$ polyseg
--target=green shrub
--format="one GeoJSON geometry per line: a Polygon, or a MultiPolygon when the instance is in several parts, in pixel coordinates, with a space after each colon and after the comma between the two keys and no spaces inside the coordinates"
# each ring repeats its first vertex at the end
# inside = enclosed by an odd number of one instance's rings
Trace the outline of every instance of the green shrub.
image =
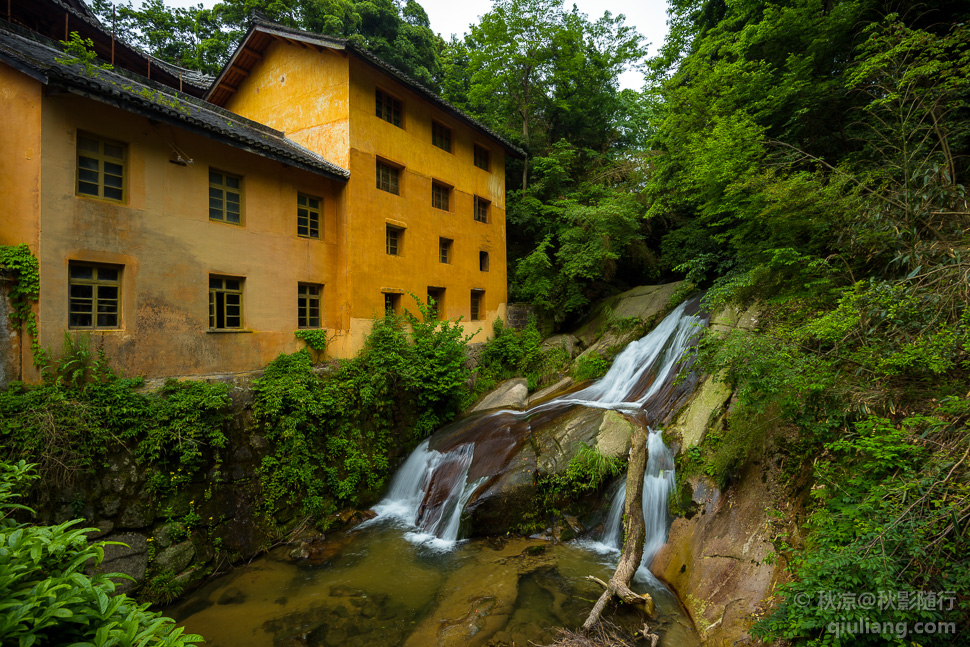
{"type": "Polygon", "coordinates": [[[319,516],[341,505],[359,505],[382,488],[390,474],[392,457],[403,449],[409,449],[460,412],[469,372],[464,365],[466,340],[458,323],[437,321],[424,311],[422,318],[390,315],[376,320],[359,356],[342,362],[332,374],[316,376],[307,350],[277,357],[254,385],[253,419],[264,428],[274,448],[262,461],[260,475],[267,511],[271,512],[284,504],[298,504],[305,513],[319,516]]]}
{"type": "Polygon", "coordinates": [[[10,516],[14,511],[26,509],[13,501],[18,497],[16,490],[31,477],[25,461],[14,464],[0,463],[0,629],[0,642],[7,645],[135,645],[177,647],[202,642],[202,636],[187,634],[170,619],[148,611],[148,604],[138,605],[124,594],[114,595],[115,585],[105,574],[86,575],[84,570],[89,563],[99,564],[103,560],[105,542],[88,544],[85,533],[92,529],[75,528],[80,521],[71,521],[55,526],[33,526],[14,521],[10,516]]]}
{"type": "Polygon", "coordinates": [[[576,363],[573,369],[573,378],[579,381],[594,379],[604,376],[610,368],[611,362],[602,356],[590,353],[579,358],[576,363]]]}

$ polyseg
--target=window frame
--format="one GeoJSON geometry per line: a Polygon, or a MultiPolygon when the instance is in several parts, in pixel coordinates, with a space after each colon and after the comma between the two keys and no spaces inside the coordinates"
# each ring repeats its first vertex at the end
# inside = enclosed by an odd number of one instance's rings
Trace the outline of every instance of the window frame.
{"type": "Polygon", "coordinates": [[[491,160],[490,149],[489,149],[476,143],[473,146],[473,162],[475,166],[487,172],[490,172],[490,162],[491,160]]]}
{"type": "Polygon", "coordinates": [[[75,195],[79,197],[102,200],[119,204],[126,204],[128,199],[128,144],[82,131],[78,131],[76,135],[75,182],[75,195]],[[110,177],[120,177],[120,186],[107,186],[105,179],[109,176],[105,164],[113,164],[120,167],[120,175],[110,174],[110,177]],[[108,155],[105,151],[105,145],[119,147],[122,153],[120,158],[108,155]],[[88,140],[98,144],[98,153],[89,150],[82,150],[82,140],[88,140]],[[93,161],[98,169],[82,168],[82,158],[93,161]],[[82,172],[97,174],[96,181],[82,180],[82,172]],[[82,191],[82,184],[96,187],[97,193],[82,191]],[[120,197],[112,197],[104,194],[108,190],[116,190],[120,192],[120,197]]]}
{"type": "Polygon", "coordinates": [[[453,129],[436,120],[431,119],[432,145],[448,153],[452,153],[453,129]]]}
{"type": "Polygon", "coordinates": [[[399,257],[403,256],[403,248],[404,228],[386,223],[386,255],[399,257]],[[392,235],[393,234],[394,250],[392,253],[392,235]]]}
{"type": "Polygon", "coordinates": [[[443,264],[452,264],[452,253],[454,240],[443,237],[439,237],[439,262],[443,264]]]}
{"type": "Polygon", "coordinates": [[[68,261],[68,330],[122,330],[122,295],[123,265],[119,265],[78,261],[68,261]],[[75,296],[73,286],[91,286],[91,297],[75,296]],[[76,268],[88,268],[92,270],[92,275],[90,279],[82,277],[74,277],[72,270],[76,268]],[[72,323],[72,317],[76,315],[86,315],[91,317],[91,325],[72,323]],[[110,270],[115,272],[115,279],[103,279],[98,276],[98,270],[110,270]],[[79,301],[90,301],[90,309],[83,310],[75,310],[75,304],[79,301]],[[115,289],[115,297],[101,296],[101,287],[115,289]],[[114,316],[114,324],[100,324],[99,320],[103,315],[114,316]],[[102,305],[113,303],[113,311],[109,310],[102,312],[102,305]]]}
{"type": "Polygon", "coordinates": [[[401,167],[393,165],[379,159],[376,160],[376,189],[399,196],[401,195],[400,184],[401,167]],[[385,178],[384,169],[387,171],[386,176],[387,182],[382,182],[385,178]]]}
{"type": "Polygon", "coordinates": [[[427,299],[426,303],[430,312],[433,316],[433,320],[444,320],[444,309],[446,294],[446,288],[442,287],[429,286],[427,290],[427,299]],[[430,303],[434,300],[434,306],[430,303]]]}
{"type": "Polygon", "coordinates": [[[209,166],[208,186],[209,212],[209,220],[237,226],[243,226],[243,176],[238,175],[209,166]],[[237,196],[236,204],[237,208],[236,216],[237,220],[230,219],[229,204],[228,197],[231,193],[237,196]],[[222,178],[221,184],[213,181],[213,174],[220,174],[222,178]],[[231,187],[227,182],[230,178],[238,183],[236,187],[231,187]],[[223,195],[218,198],[212,195],[214,190],[220,191],[223,195]],[[213,199],[218,199],[222,205],[218,207],[213,206],[213,199]],[[214,217],[213,212],[218,209],[222,217],[214,217]]]}
{"type": "Polygon", "coordinates": [[[400,313],[401,301],[401,294],[396,292],[391,292],[383,291],[382,294],[384,298],[384,307],[385,317],[389,314],[396,315],[400,313]],[[389,303],[391,307],[388,308],[389,303]]]}
{"type": "Polygon", "coordinates": [[[375,114],[380,119],[395,126],[403,129],[403,116],[404,112],[402,100],[379,88],[375,88],[375,105],[376,109],[375,114]]]}
{"type": "Polygon", "coordinates": [[[453,187],[439,181],[433,179],[432,184],[432,207],[447,212],[451,212],[451,200],[453,187]]]}
{"type": "Polygon", "coordinates": [[[324,286],[322,284],[299,282],[298,286],[297,309],[298,329],[322,329],[323,293],[324,286]],[[316,303],[316,323],[313,323],[313,318],[311,314],[314,300],[316,303]],[[311,290],[316,290],[316,294],[312,294],[311,290]]]}
{"type": "Polygon", "coordinates": [[[297,197],[297,236],[303,238],[318,240],[322,239],[322,220],[323,206],[324,202],[322,198],[298,192],[297,197]],[[301,218],[305,218],[306,223],[303,227],[306,233],[301,233],[301,218]],[[311,201],[317,201],[317,207],[311,206],[311,201]],[[301,215],[301,211],[306,211],[306,216],[301,215]],[[301,199],[305,201],[305,204],[301,204],[301,199]]]}
{"type": "Polygon", "coordinates": [[[484,301],[485,291],[480,289],[472,289],[470,293],[470,321],[480,321],[484,320],[484,301]]]}
{"type": "Polygon", "coordinates": [[[489,214],[491,203],[492,202],[475,194],[473,202],[473,217],[475,221],[485,224],[489,224],[489,214]]]}
{"type": "Polygon", "coordinates": [[[480,250],[479,255],[479,272],[489,272],[489,252],[484,250],[480,250]]]}
{"type": "Polygon", "coordinates": [[[209,274],[208,288],[209,300],[209,306],[208,331],[237,331],[244,330],[244,277],[222,275],[216,274],[209,274]],[[238,325],[233,326],[229,325],[219,326],[219,295],[222,295],[222,303],[223,311],[222,315],[223,323],[228,324],[229,315],[227,310],[231,305],[235,305],[238,309],[238,314],[234,316],[238,318],[238,325]],[[228,304],[227,300],[230,295],[239,297],[237,304],[228,304]],[[237,283],[237,288],[231,288],[226,285],[230,280],[237,283]],[[221,281],[221,287],[213,287],[213,281],[221,281]]]}

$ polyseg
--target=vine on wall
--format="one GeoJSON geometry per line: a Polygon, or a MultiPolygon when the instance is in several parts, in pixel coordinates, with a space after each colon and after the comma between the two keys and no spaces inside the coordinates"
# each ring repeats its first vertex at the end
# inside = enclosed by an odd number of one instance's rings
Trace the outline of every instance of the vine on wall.
{"type": "Polygon", "coordinates": [[[36,317],[32,305],[38,301],[40,292],[39,275],[39,262],[25,243],[13,246],[0,246],[0,273],[10,274],[14,279],[14,284],[8,295],[13,309],[10,316],[17,330],[26,332],[30,338],[34,365],[39,368],[47,364],[47,354],[39,345],[36,317]]]}

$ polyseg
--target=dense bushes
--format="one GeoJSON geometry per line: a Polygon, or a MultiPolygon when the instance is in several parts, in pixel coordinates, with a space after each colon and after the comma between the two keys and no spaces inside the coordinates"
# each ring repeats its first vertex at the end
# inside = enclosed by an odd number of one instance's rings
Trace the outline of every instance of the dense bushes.
{"type": "Polygon", "coordinates": [[[88,544],[85,529],[77,528],[79,520],[48,527],[15,522],[9,515],[26,509],[14,502],[18,495],[17,490],[31,477],[26,463],[21,461],[15,464],[0,463],[0,609],[0,642],[6,645],[90,645],[98,647],[139,645],[177,647],[202,642],[202,636],[185,634],[169,619],[148,611],[148,604],[138,605],[124,594],[114,595],[115,585],[105,574],[86,575],[85,568],[91,564],[98,564],[103,558],[104,543],[88,544]]]}
{"type": "Polygon", "coordinates": [[[12,462],[22,459],[37,464],[43,488],[53,490],[100,470],[106,457],[130,447],[141,465],[155,470],[158,477],[151,481],[164,489],[168,484],[163,475],[178,468],[187,476],[203,468],[203,452],[225,445],[224,427],[228,419],[228,388],[225,384],[167,381],[160,393],[142,392],[143,380],[139,378],[121,378],[109,369],[103,355],[92,361],[86,342],[68,337],[63,355],[54,368],[46,370],[47,382],[34,388],[15,382],[0,393],[0,460],[12,462]]]}
{"type": "Polygon", "coordinates": [[[525,376],[528,381],[528,387],[530,391],[545,384],[567,366],[571,359],[564,347],[541,348],[542,337],[533,318],[524,329],[519,331],[505,325],[501,319],[496,319],[493,325],[494,337],[485,343],[479,356],[475,391],[479,394],[484,393],[492,389],[501,381],[518,376],[525,376]]]}
{"type": "Polygon", "coordinates": [[[431,433],[436,428],[452,419],[460,410],[465,398],[469,373],[465,365],[465,339],[457,323],[435,321],[426,311],[424,318],[387,316],[376,321],[361,353],[353,359],[341,362],[331,373],[316,374],[307,350],[279,357],[268,366],[264,376],[255,382],[254,421],[265,428],[268,439],[273,443],[271,454],[262,459],[261,478],[268,510],[298,502],[305,513],[317,515],[334,510],[338,505],[360,505],[378,492],[390,474],[392,459],[431,433]]]}

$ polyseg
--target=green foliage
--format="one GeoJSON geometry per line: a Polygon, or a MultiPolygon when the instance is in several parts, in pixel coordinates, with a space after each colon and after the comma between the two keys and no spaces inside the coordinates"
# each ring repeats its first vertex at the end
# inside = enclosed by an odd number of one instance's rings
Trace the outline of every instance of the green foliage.
{"type": "Polygon", "coordinates": [[[301,329],[294,331],[295,336],[305,342],[309,348],[320,353],[325,353],[329,341],[326,331],[322,329],[301,329]]]}
{"type": "Polygon", "coordinates": [[[485,343],[479,356],[475,389],[476,394],[481,394],[491,390],[501,381],[524,375],[528,381],[528,387],[530,391],[552,381],[570,361],[569,353],[563,347],[541,350],[542,337],[537,328],[536,321],[532,318],[524,330],[518,331],[506,326],[501,319],[496,319],[493,325],[494,337],[485,343]]]}
{"type": "Polygon", "coordinates": [[[114,25],[121,37],[164,61],[213,75],[218,74],[247,28],[254,11],[287,26],[349,39],[369,50],[424,85],[433,87],[440,70],[435,38],[423,8],[414,0],[398,3],[387,0],[335,0],[324,2],[317,0],[224,0],[211,7],[166,7],[161,0],[150,0],[135,8],[131,0],[113,3],[109,0],[94,0],[91,7],[105,25],[114,25]]]}
{"type": "Polygon", "coordinates": [[[124,594],[114,595],[115,585],[105,574],[85,575],[85,569],[90,563],[98,564],[103,560],[105,542],[89,544],[85,534],[93,529],[75,528],[80,521],[71,521],[55,526],[33,526],[16,522],[9,516],[13,511],[25,509],[14,501],[17,497],[16,490],[31,477],[26,462],[12,464],[0,463],[0,618],[0,642],[25,646],[39,644],[136,645],[181,646],[203,642],[202,636],[186,634],[169,619],[148,611],[148,605],[138,605],[124,594]]]}
{"type": "Polygon", "coordinates": [[[63,57],[56,57],[55,60],[61,64],[70,65],[80,64],[84,70],[84,74],[88,76],[95,76],[101,71],[107,71],[113,69],[112,65],[105,63],[97,64],[97,54],[93,49],[93,41],[82,37],[75,31],[71,31],[68,41],[60,41],[67,56],[63,57]]]}
{"type": "Polygon", "coordinates": [[[274,448],[261,465],[260,474],[267,511],[298,503],[307,514],[322,515],[338,505],[355,505],[364,502],[381,488],[390,474],[391,460],[404,445],[412,446],[459,413],[469,372],[464,368],[466,339],[459,324],[434,320],[427,306],[419,304],[423,318],[407,315],[404,319],[392,315],[376,320],[361,352],[356,358],[342,362],[334,372],[326,375],[315,375],[307,350],[277,357],[254,386],[253,420],[264,427],[274,448]]]}
{"type": "Polygon", "coordinates": [[[564,472],[540,477],[537,483],[538,494],[536,503],[542,510],[557,510],[576,503],[585,496],[598,491],[610,480],[620,475],[624,469],[624,462],[618,458],[604,455],[598,448],[589,446],[584,443],[577,454],[569,462],[564,472]]]}
{"type": "MultiPolygon", "coordinates": [[[[808,523],[809,534],[804,552],[793,556],[797,580],[781,587],[780,595],[787,600],[810,600],[810,604],[783,604],[754,628],[759,636],[812,639],[809,644],[851,645],[864,644],[910,644],[899,634],[834,636],[828,628],[831,623],[867,619],[872,623],[908,623],[911,629],[918,622],[952,622],[963,628],[970,617],[970,568],[964,558],[970,548],[967,526],[970,491],[966,459],[970,446],[970,401],[964,398],[942,399],[929,415],[907,417],[896,422],[872,415],[852,425],[838,440],[825,444],[828,458],[817,463],[815,475],[820,485],[812,493],[816,503],[808,523]],[[955,605],[906,605],[868,609],[843,609],[815,603],[829,593],[895,592],[900,591],[933,591],[953,598],[955,605]]],[[[920,635],[921,645],[950,645],[953,635],[920,635]]]]}
{"type": "MultiPolygon", "coordinates": [[[[65,336],[65,355],[57,361],[57,370],[49,373],[45,384],[33,388],[16,382],[0,393],[0,460],[15,461],[23,459],[36,463],[45,488],[55,489],[97,469],[108,456],[135,445],[135,455],[144,467],[152,466],[159,474],[177,470],[186,478],[204,467],[205,447],[218,449],[226,444],[224,429],[228,421],[228,388],[225,384],[167,381],[160,394],[142,393],[143,379],[120,378],[110,370],[102,352],[92,366],[87,338],[65,336]]],[[[163,487],[176,484],[162,478],[157,485],[163,487]]]]}
{"type": "Polygon", "coordinates": [[[25,331],[31,340],[31,348],[35,365],[41,366],[47,362],[46,355],[39,346],[36,318],[33,309],[33,304],[39,299],[40,282],[38,261],[25,243],[14,246],[0,245],[0,273],[13,275],[14,283],[8,294],[13,310],[10,316],[16,328],[25,331]]]}
{"type": "Polygon", "coordinates": [[[604,376],[608,372],[611,362],[601,355],[591,353],[578,358],[573,369],[573,377],[578,381],[594,379],[604,376]]]}

